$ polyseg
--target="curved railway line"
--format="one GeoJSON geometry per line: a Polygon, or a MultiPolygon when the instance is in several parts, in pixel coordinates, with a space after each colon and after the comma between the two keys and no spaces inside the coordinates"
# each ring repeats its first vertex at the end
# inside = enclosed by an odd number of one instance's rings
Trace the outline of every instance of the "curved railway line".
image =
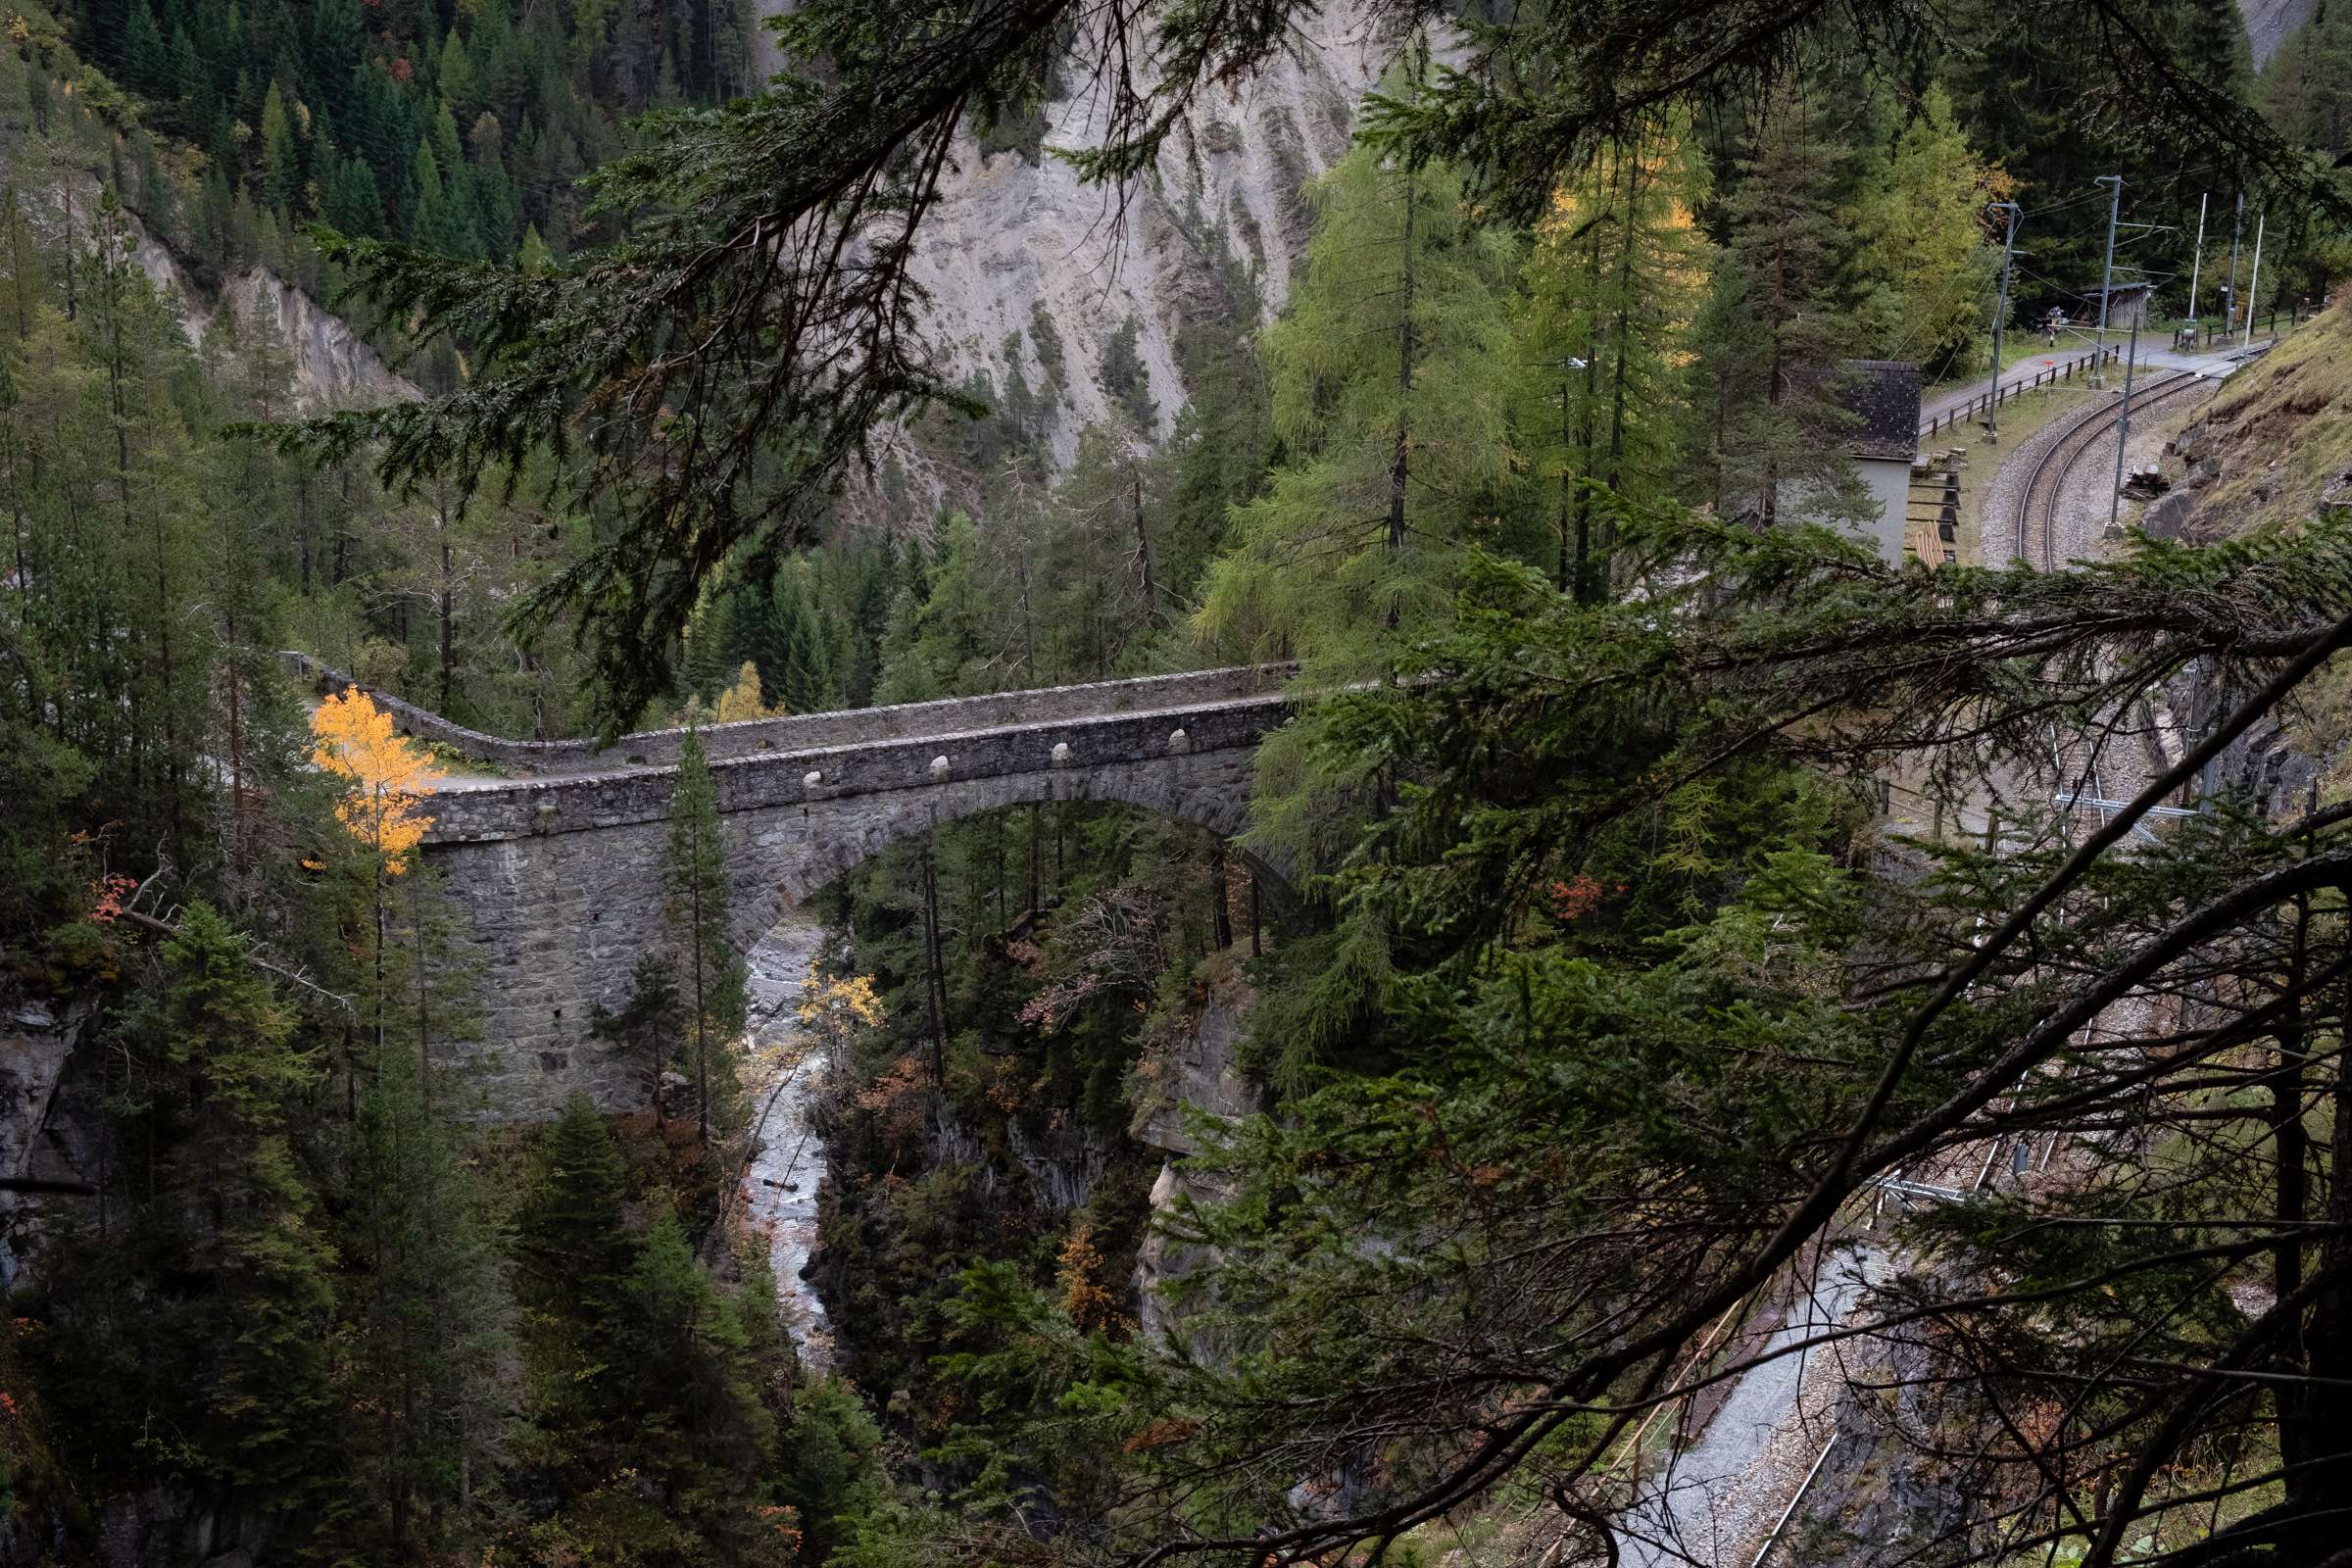
{"type": "MultiPolygon", "coordinates": [[[[2090,410],[2037,459],[2016,512],[2016,559],[2032,562],[2044,570],[2062,569],[2055,541],[2057,509],[2078,465],[2121,421],[2121,402],[2090,410]]],[[[2210,383],[2198,371],[2175,370],[2152,378],[2133,391],[2132,408],[2136,414],[2210,383]]]]}
{"type": "MultiPolygon", "coordinates": [[[[2052,571],[2064,568],[2056,541],[2058,509],[2080,464],[2117,429],[2124,412],[2120,400],[2088,411],[2061,434],[2035,462],[2016,509],[2016,558],[2052,571]]],[[[2097,802],[2103,798],[2099,750],[2059,720],[2050,725],[2050,767],[2057,788],[2097,802]]],[[[1967,1188],[1945,1187],[1912,1179],[1911,1167],[1900,1168],[1881,1187],[1881,1205],[1890,1193],[1906,1200],[1942,1200],[1964,1199],[1986,1188],[2007,1139],[1996,1137],[1988,1141],[1984,1157],[1967,1188]]],[[[1789,1498],[1771,1525],[1746,1568],[1763,1568],[1842,1434],[1834,1429],[1789,1498]]],[[[2181,370],[2157,375],[2133,390],[2132,412],[2150,409],[2209,383],[2199,372],[2181,370]]],[[[2023,1139],[2015,1149],[2013,1167],[2020,1177],[2046,1164],[2059,1140],[2052,1134],[2034,1162],[2023,1139]]]]}
{"type": "MultiPolygon", "coordinates": [[[[2122,419],[2121,400],[2087,411],[2038,457],[2016,509],[2016,559],[2031,562],[2046,572],[2063,569],[2065,564],[2056,540],[2058,511],[2082,462],[2109,439],[2122,419]]],[[[2057,789],[2094,802],[2106,798],[2098,749],[2053,722],[2050,740],[2052,776],[2057,789]]],[[[2132,412],[2149,410],[2211,383],[2196,371],[2175,370],[2153,377],[2133,392],[2132,412]]],[[[2105,809],[2093,807],[2104,821],[2105,809]]]]}
{"type": "MultiPolygon", "coordinates": [[[[2065,568],[2056,543],[2058,507],[2081,463],[2118,427],[2123,413],[2120,400],[2086,412],[2061,434],[2035,462],[2016,510],[2016,558],[2052,571],[2065,568]]],[[[1882,1207],[1890,1195],[1907,1201],[1963,1200],[1985,1189],[1995,1178],[1996,1163],[2005,1149],[2012,1154],[2010,1168],[2019,1182],[2044,1169],[2062,1139],[2054,1133],[2045,1138],[2036,1156],[2024,1135],[2013,1146],[2005,1135],[1987,1140],[1983,1157],[1964,1188],[1916,1179],[1913,1166],[1900,1167],[1879,1187],[1882,1207]]],[[[2050,768],[2055,785],[2105,817],[2100,750],[2059,720],[2050,725],[2050,768]]],[[[1738,1559],[1737,1568],[1762,1568],[1774,1553],[1843,1434],[1834,1426],[1826,1442],[1814,1455],[1794,1490],[1766,1528],[1752,1556],[1738,1559]]],[[[2154,375],[2133,389],[2132,412],[2150,410],[2211,382],[2200,371],[2177,370],[2154,375]]],[[[1704,1361],[1726,1323],[1742,1310],[1745,1302],[1729,1310],[1675,1380],[1679,1386],[1704,1361]]],[[[1563,1543],[1555,1542],[1540,1561],[1547,1565],[1557,1560],[1563,1543]]],[[[1646,1417],[1626,1451],[1636,1449],[1649,1423],[1646,1417]]]]}

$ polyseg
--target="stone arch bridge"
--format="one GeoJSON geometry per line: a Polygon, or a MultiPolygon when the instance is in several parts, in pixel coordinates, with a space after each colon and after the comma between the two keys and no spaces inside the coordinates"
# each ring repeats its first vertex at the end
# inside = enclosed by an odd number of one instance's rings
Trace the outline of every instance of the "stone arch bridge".
{"type": "MultiPolygon", "coordinates": [[[[732,941],[746,953],[786,910],[891,845],[952,820],[1021,803],[1054,801],[1125,802],[1227,837],[1244,825],[1258,741],[1289,716],[1285,667],[1241,667],[708,726],[701,731],[714,772],[731,896],[732,941]]],[[[666,942],[662,880],[682,728],[631,734],[603,749],[586,740],[527,742],[485,735],[371,689],[369,696],[411,735],[442,743],[509,776],[453,776],[433,799],[425,854],[467,919],[461,939],[483,983],[483,1035],[493,1053],[485,1088],[501,1115],[550,1114],[576,1089],[612,1107],[638,1095],[631,1064],[589,1031],[594,1006],[621,1006],[639,954],[666,942]]],[[[354,683],[304,655],[288,654],[289,664],[323,693],[354,683]]]]}

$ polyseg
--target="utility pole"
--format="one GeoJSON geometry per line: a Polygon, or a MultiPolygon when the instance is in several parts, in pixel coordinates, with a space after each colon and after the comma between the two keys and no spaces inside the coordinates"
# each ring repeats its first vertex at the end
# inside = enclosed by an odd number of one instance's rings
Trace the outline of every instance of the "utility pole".
{"type": "Polygon", "coordinates": [[[2240,238],[2242,231],[2243,189],[2236,196],[2233,223],[2229,284],[2226,288],[2226,305],[2223,330],[2225,337],[2235,325],[2234,314],[2238,303],[2236,283],[2240,238]]]}
{"type": "Polygon", "coordinates": [[[2259,289],[2259,273],[2262,251],[2264,227],[2267,223],[2267,214],[2258,217],[2257,243],[2254,254],[2246,300],[2246,322],[2241,347],[2249,347],[2254,319],[2254,309],[2259,289]]]}
{"type": "Polygon", "coordinates": [[[2127,372],[2122,395],[2116,466],[2115,488],[2111,497],[2110,533],[2119,529],[2120,502],[2130,428],[2131,401],[2133,373],[2135,364],[2138,318],[2135,314],[2132,319],[2127,357],[2127,372]]]}
{"type": "Polygon", "coordinates": [[[1991,403],[1987,415],[1986,429],[1988,442],[1997,443],[1997,417],[2001,395],[2001,377],[2004,369],[2003,343],[2015,239],[2022,214],[2019,204],[2010,201],[1993,204],[1993,210],[2006,212],[2007,216],[1994,326],[1991,403]]]}
{"type": "Polygon", "coordinates": [[[2108,323],[2113,258],[2123,177],[2119,174],[2097,177],[2093,183],[2110,183],[2113,188],[2102,273],[2100,308],[2094,358],[2091,374],[2091,384],[2095,387],[2104,387],[2103,364],[2104,338],[2108,323]]]}
{"type": "Polygon", "coordinates": [[[2209,191],[2200,196],[2200,214],[2195,248],[2192,258],[2192,278],[2188,295],[2187,324],[2190,351],[2195,350],[2196,315],[2196,298],[2201,270],[2201,257],[2209,195],[2209,191]]]}

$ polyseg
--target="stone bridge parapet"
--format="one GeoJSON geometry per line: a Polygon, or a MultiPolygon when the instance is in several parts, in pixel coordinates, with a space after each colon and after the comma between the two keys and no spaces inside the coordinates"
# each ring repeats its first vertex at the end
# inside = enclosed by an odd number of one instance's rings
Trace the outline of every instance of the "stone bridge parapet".
{"type": "MultiPolygon", "coordinates": [[[[712,760],[780,755],[823,748],[860,747],[883,741],[967,734],[999,728],[1200,706],[1278,693],[1297,669],[1292,665],[1227,667],[917,703],[703,725],[699,732],[712,760]]],[[[362,682],[299,651],[281,655],[288,668],[321,695],[359,686],[408,734],[449,746],[468,757],[510,772],[535,776],[675,766],[687,732],[682,726],[629,733],[607,745],[591,739],[516,740],[482,733],[362,682]]]]}
{"type": "MultiPolygon", "coordinates": [[[[920,790],[1014,774],[1072,774],[1069,798],[1084,798],[1086,775],[1106,765],[1143,763],[1251,747],[1289,713],[1287,698],[1259,694],[1213,704],[1010,724],[989,729],[718,759],[711,763],[721,815],[813,805],[886,792],[920,790]]],[[[674,764],[506,782],[472,781],[435,797],[427,844],[482,842],[666,821],[677,779],[674,764]]]]}

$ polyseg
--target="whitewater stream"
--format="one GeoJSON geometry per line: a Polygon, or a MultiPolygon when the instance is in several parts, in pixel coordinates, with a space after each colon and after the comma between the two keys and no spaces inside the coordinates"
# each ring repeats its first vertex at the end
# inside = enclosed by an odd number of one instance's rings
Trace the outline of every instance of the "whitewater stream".
{"type": "Polygon", "coordinates": [[[802,1273],[809,1262],[816,1238],[818,1189],[825,1172],[822,1146],[809,1121],[823,1067],[821,1053],[797,1016],[803,982],[810,973],[824,936],[822,928],[800,912],[791,912],[755,947],[748,959],[749,1021],[745,1079],[750,1095],[757,1149],[746,1168],[740,1201],[753,1231],[767,1236],[782,1318],[806,1363],[820,1369],[830,1360],[831,1338],[821,1303],[802,1273]]]}

